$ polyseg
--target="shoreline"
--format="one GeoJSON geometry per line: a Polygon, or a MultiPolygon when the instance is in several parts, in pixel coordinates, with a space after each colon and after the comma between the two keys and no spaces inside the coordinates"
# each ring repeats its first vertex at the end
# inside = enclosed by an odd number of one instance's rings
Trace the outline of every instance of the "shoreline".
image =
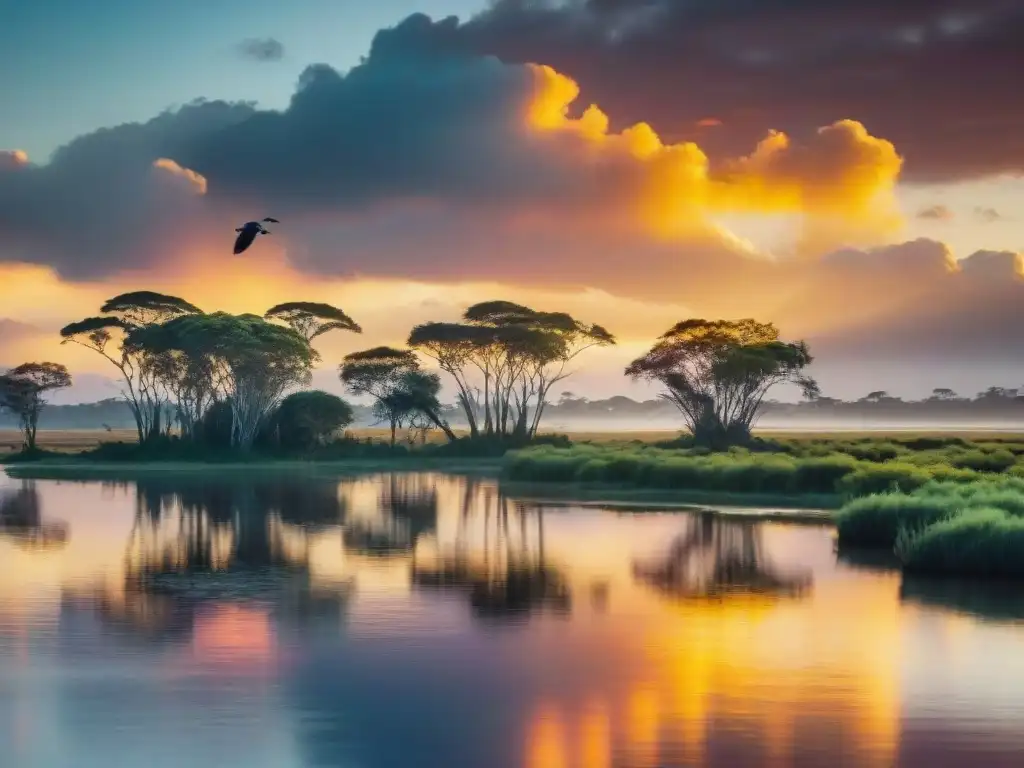
{"type": "Polygon", "coordinates": [[[503,492],[524,502],[552,506],[574,506],[609,509],[625,514],[644,511],[711,512],[741,519],[828,523],[843,500],[836,494],[786,494],[647,489],[603,484],[568,484],[501,480],[502,459],[455,459],[410,457],[399,459],[370,459],[325,461],[259,460],[248,462],[116,462],[45,460],[0,465],[5,475],[16,480],[48,480],[74,482],[107,481],[131,481],[139,477],[164,475],[173,473],[197,480],[214,473],[244,477],[254,472],[306,476],[345,476],[386,472],[435,472],[454,475],[485,477],[499,482],[503,492]]]}
{"type": "Polygon", "coordinates": [[[35,461],[0,464],[0,468],[8,477],[19,479],[87,480],[108,478],[121,474],[128,477],[173,472],[192,475],[214,472],[218,473],[287,472],[310,474],[321,472],[340,475],[356,473],[406,471],[438,471],[453,474],[499,474],[501,467],[501,458],[463,459],[424,457],[405,457],[401,458],[326,460],[313,461],[289,459],[259,459],[251,461],[227,461],[223,462],[191,461],[118,462],[112,461],[45,459],[35,461]]]}
{"type": "Polygon", "coordinates": [[[710,511],[725,512],[737,517],[831,521],[834,513],[842,504],[842,498],[837,494],[789,494],[726,492],[678,489],[674,490],[648,489],[601,484],[569,484],[514,481],[503,481],[500,487],[510,495],[528,502],[540,504],[619,508],[625,512],[632,508],[647,510],[710,511]]]}

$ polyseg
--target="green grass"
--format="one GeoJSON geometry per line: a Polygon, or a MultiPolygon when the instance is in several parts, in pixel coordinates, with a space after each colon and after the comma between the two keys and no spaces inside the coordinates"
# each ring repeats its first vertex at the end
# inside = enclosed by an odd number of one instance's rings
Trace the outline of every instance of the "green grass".
{"type": "Polygon", "coordinates": [[[1024,518],[994,507],[976,507],[967,509],[950,518],[934,523],[901,543],[899,552],[905,572],[919,574],[1022,579],[1024,574],[1024,518]]]}
{"type": "Polygon", "coordinates": [[[570,447],[534,446],[506,454],[503,474],[509,481],[664,490],[762,494],[797,496],[807,494],[830,496],[838,501],[894,490],[913,491],[935,481],[965,484],[992,476],[1024,476],[1024,443],[1004,441],[971,442],[961,438],[911,437],[900,439],[829,440],[823,439],[755,440],[749,448],[736,448],[716,454],[676,441],[661,444],[629,443],[581,443],[570,447]]]}
{"type": "Polygon", "coordinates": [[[840,549],[863,547],[881,548],[895,553],[905,573],[941,576],[1024,579],[1024,479],[1003,474],[990,474],[968,483],[932,481],[911,492],[892,492],[869,495],[849,502],[835,515],[840,549]]]}

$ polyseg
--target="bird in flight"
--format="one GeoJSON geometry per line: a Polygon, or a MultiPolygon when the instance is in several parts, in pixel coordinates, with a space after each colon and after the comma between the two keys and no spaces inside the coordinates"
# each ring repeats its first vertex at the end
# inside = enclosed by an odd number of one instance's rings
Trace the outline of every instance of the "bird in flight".
{"type": "Polygon", "coordinates": [[[272,233],[263,226],[263,222],[276,223],[280,223],[276,218],[267,217],[260,221],[252,221],[248,222],[241,227],[234,230],[238,233],[235,243],[233,251],[236,255],[241,253],[247,249],[254,241],[257,235],[262,234],[270,234],[272,233]]]}

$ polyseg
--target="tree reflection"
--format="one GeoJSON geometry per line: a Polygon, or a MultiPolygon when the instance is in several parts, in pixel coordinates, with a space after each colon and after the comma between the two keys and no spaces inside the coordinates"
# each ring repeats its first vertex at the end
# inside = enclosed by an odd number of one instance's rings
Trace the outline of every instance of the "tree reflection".
{"type": "Polygon", "coordinates": [[[488,619],[513,619],[544,610],[566,615],[571,609],[571,596],[565,579],[558,569],[546,562],[544,548],[544,512],[541,506],[511,500],[492,484],[483,485],[475,478],[466,478],[458,528],[453,546],[428,558],[417,555],[412,567],[412,582],[416,588],[450,590],[465,593],[476,617],[488,619]],[[479,546],[470,545],[469,535],[473,523],[477,523],[482,540],[479,546]]]}
{"type": "Polygon", "coordinates": [[[18,488],[0,491],[0,538],[8,540],[21,548],[39,550],[59,548],[66,545],[69,533],[69,525],[63,521],[43,521],[40,497],[33,481],[23,481],[18,488]]]}
{"type": "Polygon", "coordinates": [[[136,512],[126,551],[123,584],[98,586],[92,594],[78,596],[96,610],[108,626],[125,628],[144,637],[171,639],[192,633],[196,612],[206,606],[253,603],[286,621],[307,626],[311,621],[340,624],[351,585],[317,584],[311,578],[309,564],[309,537],[325,527],[342,524],[346,512],[335,481],[287,478],[257,479],[250,477],[230,479],[147,477],[134,482],[136,512]]]}
{"type": "Polygon", "coordinates": [[[676,537],[665,556],[649,562],[634,562],[634,574],[636,578],[666,595],[683,599],[725,598],[737,594],[755,594],[775,596],[799,596],[811,587],[810,573],[783,574],[768,560],[762,538],[761,524],[753,521],[733,521],[710,511],[689,516],[685,530],[676,537]]]}
{"type": "Polygon", "coordinates": [[[366,518],[348,520],[343,530],[343,545],[348,552],[373,557],[410,556],[420,539],[436,531],[438,515],[438,499],[435,479],[432,475],[392,473],[375,478],[379,488],[375,514],[366,518]]]}

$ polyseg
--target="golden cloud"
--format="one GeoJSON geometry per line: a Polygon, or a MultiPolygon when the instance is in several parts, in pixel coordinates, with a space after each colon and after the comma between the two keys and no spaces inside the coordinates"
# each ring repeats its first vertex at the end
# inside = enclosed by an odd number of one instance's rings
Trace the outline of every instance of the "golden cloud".
{"type": "Polygon", "coordinates": [[[642,122],[617,133],[609,131],[610,118],[595,105],[590,105],[577,119],[568,116],[580,92],[577,82],[547,66],[529,65],[536,85],[526,111],[528,125],[541,135],[552,134],[577,138],[578,146],[571,146],[579,173],[590,171],[617,202],[625,200],[650,233],[661,236],[689,235],[707,226],[710,216],[723,213],[802,214],[809,220],[807,237],[812,237],[818,251],[837,244],[877,242],[899,230],[903,222],[894,193],[903,160],[891,142],[872,136],[863,125],[853,120],[842,120],[820,129],[807,143],[798,143],[782,132],[774,132],[759,143],[754,152],[713,169],[706,153],[695,142],[665,144],[651,126],[642,122]],[[828,238],[829,228],[838,232],[836,238],[828,238]]]}
{"type": "Polygon", "coordinates": [[[15,170],[23,167],[29,165],[29,158],[26,152],[19,150],[0,150],[0,171],[15,170]]]}
{"type": "Polygon", "coordinates": [[[166,158],[159,158],[153,163],[153,167],[163,175],[183,182],[185,190],[197,195],[205,195],[208,187],[206,178],[193,170],[183,167],[173,160],[166,158]]]}

